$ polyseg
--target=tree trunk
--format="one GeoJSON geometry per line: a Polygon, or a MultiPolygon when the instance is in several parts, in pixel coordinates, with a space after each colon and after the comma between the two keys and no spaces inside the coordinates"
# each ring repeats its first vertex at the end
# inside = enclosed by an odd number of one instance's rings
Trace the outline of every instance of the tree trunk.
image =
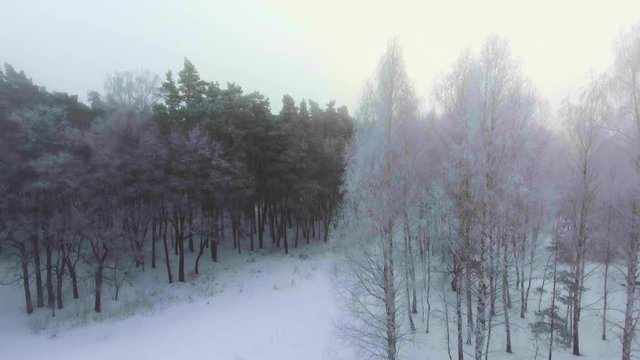
{"type": "Polygon", "coordinates": [[[233,247],[234,249],[238,248],[237,233],[237,229],[235,219],[235,218],[232,214],[231,219],[231,223],[232,229],[231,227],[232,233],[232,237],[233,247]]]}
{"type": "Polygon", "coordinates": [[[98,266],[95,273],[95,294],[94,311],[98,313],[101,312],[101,296],[103,281],[104,263],[107,257],[107,252],[106,247],[103,254],[98,260],[98,266]]]}
{"type": "Polygon", "coordinates": [[[331,215],[331,211],[329,210],[328,209],[326,215],[325,213],[324,228],[324,234],[323,232],[324,239],[323,239],[325,243],[328,241],[328,236],[330,227],[331,215]]]}
{"type": "Polygon", "coordinates": [[[168,223],[166,219],[164,221],[164,228],[162,232],[163,241],[165,257],[165,261],[168,277],[169,282],[170,284],[173,282],[169,254],[169,250],[167,240],[168,227],[168,223]]]}
{"type": "Polygon", "coordinates": [[[268,212],[269,220],[269,230],[272,241],[272,244],[276,244],[275,228],[274,221],[275,223],[274,216],[274,209],[273,211],[274,205],[270,205],[268,212]]]}
{"type": "MultiPolygon", "coordinates": [[[[431,274],[431,251],[427,242],[427,249],[425,253],[427,257],[426,265],[427,267],[427,276],[426,293],[427,291],[426,298],[427,305],[426,318],[426,332],[429,333],[430,327],[430,313],[431,307],[430,296],[431,274]]],[[[448,313],[447,316],[448,318],[448,313]]]]}
{"type": "Polygon", "coordinates": [[[471,270],[467,264],[464,268],[465,274],[465,293],[466,297],[467,317],[467,337],[466,344],[471,346],[472,340],[472,334],[474,330],[473,321],[473,307],[471,290],[472,286],[471,275],[471,270]]]}
{"type": "Polygon", "coordinates": [[[25,299],[26,309],[27,314],[33,314],[33,308],[31,296],[29,280],[28,255],[26,247],[24,243],[21,243],[16,246],[19,251],[21,260],[22,269],[23,287],[25,295],[25,299]]]}
{"type": "Polygon", "coordinates": [[[44,295],[42,279],[41,268],[40,254],[39,241],[38,234],[31,236],[34,259],[34,271],[35,273],[36,287],[37,307],[40,308],[44,307],[44,295]]]}
{"type": "Polygon", "coordinates": [[[607,246],[605,262],[604,279],[603,300],[604,304],[603,304],[602,327],[602,341],[606,340],[606,328],[608,301],[608,272],[610,263],[609,254],[609,243],[607,246]]]}
{"type": "Polygon", "coordinates": [[[633,219],[632,223],[633,229],[630,236],[629,247],[629,252],[627,262],[627,270],[625,275],[626,285],[625,283],[626,299],[624,318],[623,332],[621,340],[622,342],[622,360],[631,360],[632,348],[635,332],[636,319],[634,315],[634,311],[636,298],[636,289],[638,265],[638,251],[640,247],[638,236],[636,220],[636,213],[638,210],[634,208],[633,219]]]}
{"type": "Polygon", "coordinates": [[[242,249],[241,238],[242,234],[241,229],[241,225],[242,227],[239,211],[237,211],[236,216],[235,231],[237,240],[238,252],[240,255],[242,249]]]}
{"type": "Polygon", "coordinates": [[[504,241],[503,252],[503,267],[502,271],[503,293],[503,307],[505,324],[506,346],[506,353],[512,353],[511,339],[510,324],[509,318],[508,299],[509,286],[508,277],[507,250],[507,243],[508,242],[504,241]]]}
{"type": "Polygon", "coordinates": [[[264,248],[264,244],[263,241],[264,237],[265,219],[265,214],[266,206],[265,204],[262,208],[258,206],[258,236],[259,248],[262,249],[264,248]]]}
{"type": "Polygon", "coordinates": [[[415,325],[413,319],[411,307],[411,288],[409,270],[409,238],[408,225],[405,221],[405,227],[404,255],[405,259],[404,263],[406,300],[407,310],[407,314],[409,321],[411,331],[415,331],[415,325]]]}
{"type": "Polygon", "coordinates": [[[456,292],[456,311],[457,333],[457,346],[458,360],[464,360],[463,337],[462,301],[462,276],[454,276],[456,292]]]}
{"type": "Polygon", "coordinates": [[[59,249],[58,254],[58,260],[56,266],[56,287],[57,301],[58,309],[63,309],[63,296],[62,292],[63,286],[63,281],[65,265],[64,258],[65,260],[65,255],[62,249],[59,249]]]}
{"type": "Polygon", "coordinates": [[[520,313],[520,317],[524,319],[525,317],[526,306],[525,289],[525,279],[524,260],[523,262],[520,271],[522,272],[521,273],[519,277],[520,285],[520,296],[521,302],[520,313]]]}
{"type": "Polygon", "coordinates": [[[179,255],[178,248],[178,240],[176,234],[176,230],[175,229],[177,225],[175,222],[172,226],[171,233],[170,231],[171,236],[172,244],[174,252],[174,255],[177,256],[179,255]]]}
{"type": "Polygon", "coordinates": [[[288,249],[287,230],[287,226],[286,211],[283,210],[282,213],[282,227],[284,246],[285,250],[285,254],[288,254],[288,249]]]}
{"type": "Polygon", "coordinates": [[[393,239],[392,234],[393,228],[393,224],[390,220],[384,233],[383,256],[383,281],[385,296],[386,328],[387,356],[388,360],[395,360],[397,355],[396,318],[395,293],[394,273],[393,262],[393,239]]]}
{"type": "MultiPolygon", "coordinates": [[[[535,256],[535,246],[533,245],[537,240],[537,235],[535,235],[532,239],[532,244],[530,253],[529,272],[527,282],[527,286],[525,294],[524,307],[525,314],[528,310],[528,300],[532,283],[533,271],[534,262],[535,256]]],[[[520,317],[524,318],[524,316],[520,317]]]]}
{"type": "Polygon", "coordinates": [[[580,303],[581,283],[580,278],[582,277],[579,264],[578,266],[577,275],[574,285],[572,309],[573,309],[571,331],[572,329],[572,351],[573,355],[580,356],[579,337],[579,327],[580,311],[581,307],[580,303]]]}
{"type": "Polygon", "coordinates": [[[55,305],[55,295],[54,290],[52,268],[53,268],[52,261],[52,251],[50,243],[50,239],[46,239],[47,243],[45,247],[46,257],[46,277],[47,299],[47,304],[49,308],[53,309],[55,305]]]}
{"type": "Polygon", "coordinates": [[[487,230],[485,228],[484,232],[481,236],[479,253],[480,257],[478,263],[477,278],[478,288],[476,312],[475,341],[475,355],[476,359],[481,359],[483,351],[485,338],[484,333],[486,329],[486,316],[485,312],[486,306],[486,299],[487,289],[485,281],[486,252],[486,241],[489,235],[487,230]]]}
{"type": "Polygon", "coordinates": [[[67,255],[66,262],[67,268],[72,282],[73,296],[74,300],[79,298],[79,294],[77,280],[77,275],[76,270],[74,265],[72,265],[71,261],[67,255]]]}
{"type": "Polygon", "coordinates": [[[256,207],[252,206],[251,216],[250,227],[250,251],[253,252],[255,251],[254,244],[255,223],[255,208],[256,207]]]}
{"type": "MultiPolygon", "coordinates": [[[[184,247],[184,238],[182,233],[181,232],[176,234],[179,254],[179,270],[178,268],[179,274],[179,282],[185,282],[185,268],[184,247]]],[[[181,225],[177,226],[181,228],[181,225]]]]}
{"type": "MultiPolygon", "coordinates": [[[[193,216],[191,208],[190,208],[188,216],[189,235],[193,233],[193,216]]],[[[194,245],[193,236],[189,236],[188,239],[188,247],[190,252],[193,253],[194,251],[194,245]]]]}
{"type": "Polygon", "coordinates": [[[101,296],[103,277],[103,265],[99,264],[95,274],[95,294],[94,311],[98,313],[101,312],[101,296]]]}
{"type": "Polygon", "coordinates": [[[558,247],[557,242],[554,245],[553,256],[554,260],[553,265],[553,277],[551,305],[550,309],[551,309],[550,329],[549,346],[548,360],[552,360],[553,347],[554,339],[555,326],[556,310],[555,302],[556,298],[557,274],[558,247]]]}
{"type": "Polygon", "coordinates": [[[413,253],[412,238],[409,226],[407,221],[407,223],[408,258],[409,264],[409,279],[411,283],[412,291],[412,304],[411,311],[414,315],[418,313],[417,308],[417,291],[416,276],[414,258],[413,253]]]}
{"type": "Polygon", "coordinates": [[[215,262],[219,261],[218,260],[218,253],[217,249],[218,247],[218,243],[216,240],[212,240],[211,245],[210,253],[212,261],[215,262]]]}
{"type": "Polygon", "coordinates": [[[217,249],[219,236],[218,225],[217,221],[213,220],[215,221],[212,221],[212,231],[213,237],[210,241],[210,253],[211,259],[214,263],[218,261],[217,254],[217,249]]]}
{"type": "Polygon", "coordinates": [[[219,213],[220,217],[220,240],[223,241],[224,241],[225,232],[224,231],[224,211],[220,211],[219,213]]]}
{"type": "Polygon", "coordinates": [[[198,275],[199,275],[199,262],[204,252],[204,250],[206,246],[206,242],[201,238],[199,247],[199,251],[195,262],[195,274],[198,275]]]}
{"type": "Polygon", "coordinates": [[[154,217],[152,221],[152,268],[155,269],[156,267],[156,246],[157,236],[158,234],[156,230],[156,225],[157,221],[155,217],[154,217]]]}

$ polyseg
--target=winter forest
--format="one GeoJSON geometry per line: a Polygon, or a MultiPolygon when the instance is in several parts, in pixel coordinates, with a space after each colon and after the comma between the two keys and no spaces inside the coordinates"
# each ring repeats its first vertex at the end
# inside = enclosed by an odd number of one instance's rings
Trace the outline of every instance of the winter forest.
{"type": "Polygon", "coordinates": [[[16,63],[5,63],[0,76],[0,359],[158,359],[182,357],[197,359],[446,359],[640,359],[640,76],[640,22],[611,38],[611,66],[591,72],[585,81],[553,109],[531,79],[509,40],[498,34],[485,37],[479,46],[462,51],[425,92],[416,85],[404,58],[409,49],[401,36],[391,37],[364,84],[355,109],[331,100],[326,104],[285,94],[279,101],[230,81],[223,85],[200,74],[197,62],[183,57],[182,66],[159,75],[149,70],[113,71],[104,77],[103,87],[78,95],[48,89],[16,63]]]}

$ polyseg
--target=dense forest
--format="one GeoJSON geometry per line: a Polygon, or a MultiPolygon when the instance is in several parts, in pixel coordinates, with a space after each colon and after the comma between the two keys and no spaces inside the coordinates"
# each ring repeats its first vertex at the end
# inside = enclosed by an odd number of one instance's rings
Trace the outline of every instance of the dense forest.
{"type": "Polygon", "coordinates": [[[345,107],[336,108],[333,101],[323,109],[315,102],[302,100],[298,105],[291,96],[284,95],[281,113],[272,115],[269,100],[257,92],[245,94],[240,86],[230,83],[223,89],[218,83],[201,80],[195,67],[186,58],[176,80],[169,70],[163,83],[157,76],[145,71],[115,73],[106,79],[104,93],[93,91],[89,94],[89,106],[64,93],[49,92],[33,83],[25,74],[6,64],[0,77],[0,249],[18,262],[20,270],[14,277],[23,283],[26,312],[30,314],[37,308],[63,309],[64,303],[63,283],[70,280],[74,299],[79,297],[78,276],[94,277],[94,288],[85,290],[93,294],[95,311],[100,312],[106,271],[116,288],[120,286],[125,272],[132,264],[141,271],[164,267],[168,283],[185,281],[187,272],[192,268],[197,276],[202,257],[218,260],[218,244],[230,233],[236,251],[262,249],[266,246],[281,247],[285,253],[314,238],[325,243],[341,197],[340,183],[344,167],[343,151],[353,132],[353,121],[345,107]],[[187,264],[185,252],[196,254],[193,263],[187,264]],[[173,256],[178,259],[177,269],[171,267],[173,256]]]}
{"type": "Polygon", "coordinates": [[[391,40],[377,70],[365,88],[359,113],[362,123],[347,150],[344,199],[334,237],[354,245],[344,265],[349,269],[340,278],[341,292],[349,316],[339,326],[362,356],[385,359],[412,358],[401,349],[421,331],[429,333],[435,322],[444,335],[449,358],[481,360],[524,351],[512,346],[512,333],[526,327],[533,358],[553,358],[562,348],[576,356],[583,354],[583,343],[618,338],[617,353],[609,358],[631,359],[638,351],[636,329],[640,313],[638,290],[640,275],[638,260],[640,207],[640,24],[627,30],[616,42],[612,68],[594,76],[575,97],[567,97],[558,111],[560,131],[551,131],[548,123],[555,118],[524,73],[506,40],[497,36],[489,36],[477,52],[465,51],[434,86],[430,114],[422,114],[420,100],[407,72],[399,39],[391,40]],[[583,317],[598,317],[599,339],[583,339],[583,317]],[[443,304],[432,310],[433,303],[443,304]],[[592,290],[602,282],[602,289],[592,290]]]}
{"type": "Polygon", "coordinates": [[[490,35],[477,51],[467,50],[434,84],[429,101],[421,99],[406,69],[400,39],[392,38],[365,88],[355,117],[332,101],[323,108],[316,103],[283,95],[281,112],[272,114],[269,99],[257,92],[245,93],[239,85],[203,81],[189,60],[177,74],[168,71],[164,79],[147,71],[113,73],[107,77],[103,90],[88,93],[88,105],[65,93],[48,91],[8,64],[0,74],[0,257],[10,270],[9,283],[21,285],[27,315],[75,305],[69,298],[92,297],[94,312],[102,312],[106,286],[118,292],[132,272],[160,272],[169,284],[198,276],[203,261],[218,262],[221,243],[239,253],[269,250],[285,253],[312,242],[336,244],[335,294],[345,314],[336,325],[343,339],[364,358],[391,359],[412,358],[406,345],[421,335],[443,337],[449,359],[484,359],[521,352],[513,340],[518,336],[533,344],[534,359],[584,355],[585,342],[615,341],[617,359],[630,360],[640,352],[636,328],[640,317],[640,88],[640,26],[627,28],[614,43],[613,65],[592,76],[577,93],[566,97],[555,115],[524,72],[507,39],[490,35]],[[586,318],[597,326],[598,340],[584,336],[586,318]],[[80,287],[79,277],[92,279],[90,289],[80,287]]]}

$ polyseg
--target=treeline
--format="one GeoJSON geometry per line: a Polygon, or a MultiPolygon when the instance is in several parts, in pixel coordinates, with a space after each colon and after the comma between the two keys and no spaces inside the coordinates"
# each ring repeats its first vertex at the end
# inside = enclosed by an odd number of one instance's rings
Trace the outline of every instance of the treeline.
{"type": "Polygon", "coordinates": [[[62,308],[67,278],[74,298],[80,297],[78,277],[87,275],[93,277],[94,310],[100,312],[106,271],[117,293],[130,266],[144,272],[148,265],[165,269],[169,283],[186,280],[187,267],[192,265],[196,275],[203,255],[217,261],[219,244],[229,232],[237,252],[252,251],[269,246],[283,247],[284,252],[314,238],[325,241],[341,196],[340,184],[343,171],[343,151],[353,132],[353,122],[345,106],[336,108],[333,101],[323,108],[313,101],[296,103],[292,97],[284,95],[281,113],[271,114],[270,101],[258,92],[245,94],[241,87],[230,82],[224,89],[217,83],[202,80],[194,66],[186,59],[176,78],[169,70],[164,81],[147,72],[116,73],[108,77],[103,93],[90,92],[88,106],[66,94],[49,92],[33,83],[23,72],[17,72],[8,64],[0,75],[0,252],[8,258],[15,258],[18,270],[12,278],[22,282],[27,313],[34,312],[33,289],[36,307],[62,308]],[[187,266],[186,252],[195,254],[193,264],[187,266]],[[178,269],[171,267],[175,257],[178,269]]]}
{"type": "Polygon", "coordinates": [[[551,360],[558,348],[567,348],[576,356],[583,354],[583,319],[586,311],[597,309],[602,340],[619,337],[622,360],[631,359],[637,342],[640,230],[640,57],[640,23],[624,32],[615,45],[614,64],[580,89],[579,96],[565,99],[557,117],[563,127],[552,133],[546,126],[552,115],[522,71],[506,40],[496,36],[489,37],[477,52],[465,51],[436,84],[432,91],[435,111],[425,117],[419,110],[419,102],[404,65],[398,39],[391,41],[363,95],[361,110],[363,121],[347,151],[345,198],[335,235],[354,245],[347,262],[348,270],[340,283],[350,316],[340,325],[346,337],[366,356],[394,360],[402,357],[401,341],[414,331],[430,332],[431,302],[436,292],[444,305],[436,313],[444,325],[449,358],[489,359],[499,343],[505,353],[523,352],[511,344],[514,321],[527,323],[536,354],[551,360]],[[604,285],[601,293],[589,287],[595,273],[604,285]],[[625,298],[611,302],[612,288],[620,289],[625,298]],[[586,291],[597,292],[587,299],[586,291]]]}

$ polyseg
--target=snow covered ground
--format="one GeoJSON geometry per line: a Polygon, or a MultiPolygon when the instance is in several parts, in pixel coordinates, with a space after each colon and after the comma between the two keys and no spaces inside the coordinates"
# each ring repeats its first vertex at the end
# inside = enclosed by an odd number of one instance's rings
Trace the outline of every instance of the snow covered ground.
{"type": "MultiPolygon", "coordinates": [[[[120,301],[106,300],[104,314],[97,316],[91,312],[90,278],[83,287],[84,297],[74,306],[67,306],[53,321],[46,310],[38,310],[31,318],[24,314],[21,289],[17,286],[0,286],[0,360],[43,359],[79,360],[96,359],[160,359],[281,360],[318,359],[329,360],[354,359],[353,353],[341,340],[334,324],[341,313],[334,291],[335,253],[330,246],[319,244],[293,250],[289,256],[279,251],[237,255],[224,250],[217,265],[203,258],[203,274],[198,277],[192,275],[187,283],[167,286],[163,267],[145,273],[135,280],[136,285],[145,282],[145,286],[126,285],[120,295],[120,301]]],[[[615,359],[620,357],[620,344],[614,333],[615,326],[609,325],[608,341],[601,341],[601,275],[598,269],[589,280],[589,289],[584,298],[585,309],[581,326],[583,359],[615,359]]],[[[402,346],[402,359],[448,359],[441,290],[435,288],[432,292],[431,333],[426,335],[420,313],[415,318],[418,329],[402,346]]],[[[498,325],[493,329],[490,359],[535,359],[536,347],[527,325],[533,318],[532,310],[524,321],[517,316],[518,304],[514,303],[512,325],[514,354],[504,354],[504,328],[498,325]]],[[[450,316],[451,355],[456,359],[454,317],[450,316]]],[[[617,292],[613,296],[613,306],[622,306],[620,286],[612,279],[617,292]]],[[[566,350],[557,350],[554,360],[576,359],[566,350]]],[[[538,359],[547,358],[546,344],[539,344],[538,359]]],[[[531,294],[531,310],[537,307],[537,295],[531,294]]],[[[466,346],[467,358],[472,358],[473,347],[466,346]]],[[[106,298],[113,296],[108,289],[106,298]]],[[[75,300],[66,299],[68,305],[75,300]]]]}
{"type": "MultiPolygon", "coordinates": [[[[33,359],[95,360],[104,359],[221,359],[242,360],[265,359],[350,359],[349,353],[340,343],[333,326],[337,310],[332,294],[332,261],[318,249],[298,249],[287,256],[283,254],[257,255],[222,254],[221,264],[208,264],[206,271],[219,274],[213,280],[212,294],[189,296],[187,292],[200,285],[202,281],[172,286],[175,299],[123,319],[105,319],[77,325],[72,319],[65,325],[47,324],[46,328],[34,333],[34,321],[25,315],[22,306],[22,293],[19,287],[0,287],[0,358],[8,360],[33,359]],[[307,258],[309,250],[320,253],[307,258]]],[[[167,282],[161,269],[157,269],[158,281],[167,282]]],[[[126,292],[119,301],[130,301],[126,292]]],[[[48,316],[42,310],[34,316],[48,316]]],[[[168,299],[164,293],[160,298],[168,299]]]]}

